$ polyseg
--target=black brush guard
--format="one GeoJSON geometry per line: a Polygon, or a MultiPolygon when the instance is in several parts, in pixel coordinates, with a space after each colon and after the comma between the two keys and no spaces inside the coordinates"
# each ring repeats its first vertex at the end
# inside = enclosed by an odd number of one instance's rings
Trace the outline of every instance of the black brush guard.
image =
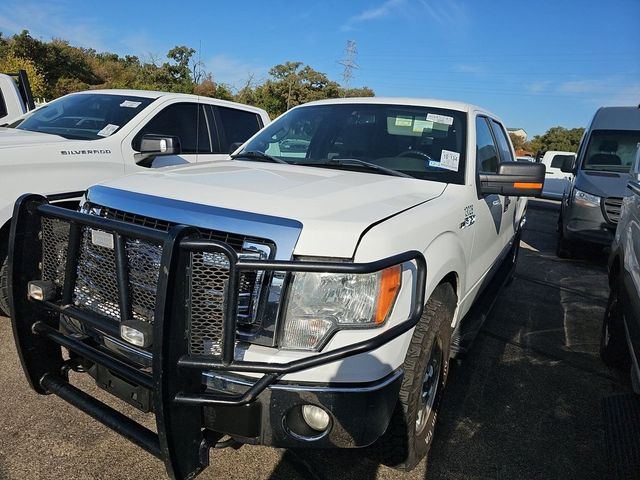
{"type": "Polygon", "coordinates": [[[9,256],[11,316],[15,341],[24,372],[32,388],[41,395],[54,393],[163,461],[171,479],[193,478],[208,465],[208,450],[224,433],[217,436],[203,430],[202,406],[245,405],[254,401],[259,394],[284,375],[315,367],[376,349],[413,328],[419,320],[423,312],[426,278],[426,262],[421,252],[411,251],[369,263],[344,263],[253,260],[239,260],[235,252],[223,243],[190,237],[194,228],[178,225],[166,233],[148,228],[86,214],[50,205],[46,197],[28,194],[21,197],[16,204],[11,228],[9,256]],[[242,271],[254,270],[296,272],[370,273],[405,262],[415,262],[414,304],[409,319],[388,329],[371,339],[283,364],[234,360],[238,277],[242,271]],[[112,336],[119,337],[118,322],[76,307],[72,303],[83,227],[95,228],[113,234],[120,306],[126,309],[130,302],[126,285],[128,272],[124,245],[125,239],[139,239],[163,245],[153,330],[152,375],[58,330],[61,313],[112,336]],[[193,251],[225,254],[230,261],[221,356],[189,355],[186,336],[188,318],[185,303],[188,286],[184,280],[190,256],[193,251]],[[157,434],[68,383],[69,360],[63,358],[60,346],[106,368],[131,383],[149,389],[153,394],[153,408],[156,418],[157,434]],[[28,299],[27,282],[40,279],[42,243],[40,237],[42,216],[67,222],[70,226],[64,285],[58,303],[28,299]],[[203,391],[202,375],[203,371],[227,371],[263,374],[243,395],[212,394],[203,391]]]}

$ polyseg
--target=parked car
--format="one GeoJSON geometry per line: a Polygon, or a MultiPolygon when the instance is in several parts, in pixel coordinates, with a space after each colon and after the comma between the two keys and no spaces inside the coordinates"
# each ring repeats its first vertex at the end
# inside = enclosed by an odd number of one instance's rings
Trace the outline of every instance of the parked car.
{"type": "Polygon", "coordinates": [[[603,361],[611,366],[622,368],[630,368],[632,384],[636,393],[640,394],[640,147],[630,177],[628,186],[632,194],[624,198],[609,260],[609,276],[610,294],[603,323],[600,350],[603,361]]]}
{"type": "MultiPolygon", "coordinates": [[[[267,113],[260,108],[204,97],[173,93],[132,90],[93,90],[66,95],[27,114],[9,128],[0,128],[0,313],[8,313],[7,294],[7,247],[10,220],[15,200],[23,193],[35,190],[54,196],[63,192],[82,191],[92,184],[137,171],[171,165],[228,159],[230,149],[246,140],[270,121],[267,113]]],[[[76,200],[65,204],[75,207],[79,204],[76,200]]]]}
{"type": "Polygon", "coordinates": [[[229,161],[131,175],[88,188],[80,213],[52,206],[43,195],[25,195],[18,201],[12,227],[12,319],[17,347],[29,382],[38,393],[55,393],[163,460],[171,478],[190,478],[206,466],[209,447],[247,444],[312,448],[374,447],[378,459],[397,468],[411,470],[429,451],[449,369],[449,357],[467,348],[482,322],[464,320],[474,305],[482,320],[491,302],[482,302],[509,279],[515,265],[528,196],[541,194],[545,165],[514,162],[514,153],[502,121],[487,110],[458,102],[412,99],[355,98],[315,102],[293,108],[249,140],[229,161]],[[63,372],[69,368],[89,373],[104,390],[156,416],[157,435],[69,384],[63,372]],[[59,344],[74,352],[67,363],[61,355],[59,344]]]}
{"type": "Polygon", "coordinates": [[[0,126],[4,126],[14,121],[26,113],[36,108],[26,70],[20,70],[16,73],[12,74],[0,73],[0,126]]]}
{"type": "Polygon", "coordinates": [[[584,135],[579,148],[576,161],[568,160],[562,169],[566,173],[575,175],[563,197],[558,225],[559,234],[557,248],[558,256],[569,257],[573,255],[575,246],[583,243],[607,247],[611,245],[620,214],[623,197],[632,194],[627,187],[629,172],[634,160],[638,142],[640,142],[640,109],[636,107],[603,107],[598,110],[584,135]]]}
{"type": "Polygon", "coordinates": [[[546,166],[545,180],[545,184],[543,189],[542,198],[554,200],[562,200],[564,194],[568,189],[573,176],[571,173],[562,172],[562,166],[567,162],[571,162],[575,160],[576,156],[575,152],[559,151],[546,151],[540,161],[546,166]]]}
{"type": "Polygon", "coordinates": [[[537,162],[535,161],[537,160],[533,157],[529,156],[518,156],[517,158],[516,156],[516,161],[537,162]]]}

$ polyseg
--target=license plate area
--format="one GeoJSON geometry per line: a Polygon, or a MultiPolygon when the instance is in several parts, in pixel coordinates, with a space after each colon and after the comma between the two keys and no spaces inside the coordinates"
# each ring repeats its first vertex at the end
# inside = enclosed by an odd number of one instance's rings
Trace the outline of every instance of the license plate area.
{"type": "Polygon", "coordinates": [[[96,383],[99,387],[138,409],[146,413],[151,412],[151,394],[149,390],[143,387],[131,383],[114,374],[108,369],[100,365],[96,365],[96,383]]]}

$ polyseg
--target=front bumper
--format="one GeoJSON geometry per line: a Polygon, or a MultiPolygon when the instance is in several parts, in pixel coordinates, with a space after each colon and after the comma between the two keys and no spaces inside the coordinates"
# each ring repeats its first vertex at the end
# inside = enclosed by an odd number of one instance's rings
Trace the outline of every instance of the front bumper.
{"type": "MultiPolygon", "coordinates": [[[[371,444],[385,432],[396,404],[403,375],[402,370],[397,370],[379,381],[363,384],[310,385],[274,384],[266,389],[249,405],[219,407],[203,407],[204,427],[214,431],[223,431],[244,443],[257,444],[286,448],[296,447],[343,448],[365,447],[371,444]],[[330,418],[330,427],[324,432],[313,431],[301,421],[300,410],[305,403],[320,407],[328,413],[330,418]]],[[[221,393],[231,391],[244,392],[253,384],[249,379],[233,376],[208,374],[207,388],[221,393]]]]}
{"type": "Polygon", "coordinates": [[[606,221],[600,207],[584,207],[573,204],[566,206],[563,216],[564,224],[564,237],[572,241],[582,242],[605,246],[609,246],[613,240],[616,226],[606,221]]]}
{"type": "Polygon", "coordinates": [[[233,250],[222,242],[198,238],[196,229],[179,224],[167,232],[63,209],[49,205],[46,198],[35,195],[25,195],[16,202],[10,236],[10,299],[14,337],[23,369],[32,388],[41,394],[56,394],[162,460],[171,478],[192,478],[208,464],[208,450],[224,435],[231,435],[244,442],[281,446],[366,446],[384,432],[397,399],[401,374],[396,372],[373,386],[290,386],[280,382],[283,376],[372,351],[408,332],[416,325],[422,315],[426,282],[426,262],[421,252],[411,251],[366,264],[261,260],[249,261],[239,259],[233,250]],[[370,339],[285,363],[252,362],[240,360],[236,354],[237,288],[240,273],[246,271],[369,273],[403,263],[412,264],[415,293],[409,319],[386,328],[370,339]],[[120,312],[130,311],[131,299],[127,281],[130,268],[125,246],[127,240],[154,242],[162,246],[154,317],[151,371],[121,359],[80,337],[69,335],[60,329],[61,314],[116,339],[119,335],[119,321],[76,306],[73,301],[82,239],[86,229],[95,229],[112,236],[120,312]],[[189,282],[185,281],[194,251],[200,254],[227,256],[229,278],[225,291],[219,355],[195,355],[189,351],[189,282]],[[68,383],[69,369],[84,369],[87,363],[108,370],[126,392],[149,392],[150,408],[155,414],[157,435],[68,383]],[[69,224],[68,243],[63,260],[64,282],[53,299],[38,302],[28,298],[28,282],[42,278],[42,218],[55,219],[69,224]],[[331,428],[323,435],[311,436],[292,431],[296,419],[289,415],[302,401],[320,406],[331,414],[331,428]],[[202,377],[211,372],[215,375],[261,375],[242,388],[214,385],[204,388],[202,377]],[[61,346],[73,353],[67,360],[62,354],[61,346]]]}

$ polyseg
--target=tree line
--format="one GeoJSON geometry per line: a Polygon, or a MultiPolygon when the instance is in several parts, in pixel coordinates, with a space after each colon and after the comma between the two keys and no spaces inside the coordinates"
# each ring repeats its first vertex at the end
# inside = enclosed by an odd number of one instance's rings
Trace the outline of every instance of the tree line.
{"type": "Polygon", "coordinates": [[[515,149],[535,154],[547,151],[565,151],[576,152],[585,129],[580,127],[569,129],[559,126],[549,128],[544,134],[534,136],[530,141],[524,141],[524,139],[510,132],[509,134],[515,149]]]}
{"type": "Polygon", "coordinates": [[[118,88],[154,90],[194,94],[239,102],[264,108],[273,118],[292,107],[309,101],[339,97],[374,96],[374,91],[367,87],[345,89],[322,73],[301,62],[287,62],[275,66],[269,70],[269,77],[265,80],[258,80],[250,76],[239,90],[215,80],[215,73],[206,71],[204,63],[195,59],[195,49],[185,46],[176,46],[168,51],[165,59],[153,58],[143,60],[136,56],[97,51],[93,49],[73,46],[64,40],[43,41],[32,37],[29,31],[25,30],[7,38],[0,33],[0,72],[14,72],[21,68],[26,70],[29,76],[34,96],[50,100],[72,92],[91,89],[118,88]]]}

